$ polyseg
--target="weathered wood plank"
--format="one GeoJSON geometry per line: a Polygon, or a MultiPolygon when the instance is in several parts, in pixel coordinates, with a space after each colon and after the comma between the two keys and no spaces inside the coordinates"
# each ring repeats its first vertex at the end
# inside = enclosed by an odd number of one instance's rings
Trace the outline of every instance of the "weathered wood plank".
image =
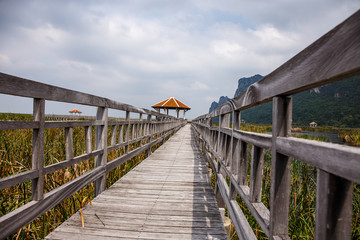
{"type": "Polygon", "coordinates": [[[293,157],[318,168],[351,181],[360,183],[360,148],[357,148],[349,146],[336,144],[289,137],[286,138],[280,137],[276,139],[276,147],[280,153],[293,157]]]}
{"type": "Polygon", "coordinates": [[[44,174],[49,174],[49,173],[57,171],[81,162],[97,156],[103,153],[103,149],[98,149],[100,150],[96,150],[88,154],[84,154],[71,159],[60,162],[44,167],[44,174]]]}
{"type": "Polygon", "coordinates": [[[262,148],[269,149],[271,148],[272,144],[272,136],[268,134],[264,134],[248,132],[239,130],[234,130],[233,134],[234,138],[236,138],[240,140],[257,146],[262,148]]]}
{"type": "Polygon", "coordinates": [[[0,130],[20,129],[30,129],[39,128],[39,122],[29,121],[0,121],[0,130]]]}
{"type": "Polygon", "coordinates": [[[105,124],[103,123],[105,122],[100,120],[96,120],[94,121],[46,121],[45,124],[45,128],[59,128],[76,127],[80,127],[93,126],[97,126],[105,124]]]}
{"type": "Polygon", "coordinates": [[[16,185],[24,182],[30,180],[34,179],[39,177],[39,173],[37,170],[33,169],[34,170],[30,170],[14,175],[10,176],[0,179],[0,190],[16,185]]]}

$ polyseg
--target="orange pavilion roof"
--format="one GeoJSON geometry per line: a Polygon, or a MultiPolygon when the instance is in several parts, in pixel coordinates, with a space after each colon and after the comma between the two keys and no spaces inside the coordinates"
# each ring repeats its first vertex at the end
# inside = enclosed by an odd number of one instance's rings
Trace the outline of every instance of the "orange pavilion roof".
{"type": "Polygon", "coordinates": [[[74,110],[69,111],[69,113],[82,113],[82,112],[76,109],[72,109],[74,110]]]}
{"type": "Polygon", "coordinates": [[[173,97],[171,97],[167,99],[156,104],[151,107],[155,108],[160,108],[177,109],[191,109],[190,107],[173,97]]]}

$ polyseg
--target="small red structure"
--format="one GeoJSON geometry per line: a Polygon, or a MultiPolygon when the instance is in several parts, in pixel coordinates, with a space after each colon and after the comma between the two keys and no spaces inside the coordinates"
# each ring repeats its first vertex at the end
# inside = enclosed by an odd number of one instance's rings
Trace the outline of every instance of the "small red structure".
{"type": "Polygon", "coordinates": [[[166,111],[166,114],[169,114],[169,109],[175,109],[176,111],[177,118],[179,118],[179,111],[182,110],[184,111],[183,116],[184,120],[185,118],[185,112],[191,109],[191,108],[177,99],[173,97],[171,97],[167,99],[156,104],[152,106],[156,111],[160,112],[161,109],[165,109],[163,110],[166,111]]]}
{"type": "Polygon", "coordinates": [[[82,112],[76,109],[74,109],[68,112],[71,114],[79,114],[79,116],[82,112]]]}

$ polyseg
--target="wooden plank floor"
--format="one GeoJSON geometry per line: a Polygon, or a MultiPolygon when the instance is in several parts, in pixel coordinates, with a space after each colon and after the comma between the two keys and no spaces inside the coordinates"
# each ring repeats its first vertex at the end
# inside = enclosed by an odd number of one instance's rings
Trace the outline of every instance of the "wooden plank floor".
{"type": "Polygon", "coordinates": [[[79,212],[48,235],[46,239],[170,239],[227,239],[223,224],[209,179],[207,166],[200,152],[194,145],[190,129],[190,125],[186,125],[149,157],[108,189],[92,201],[92,205],[87,205],[83,210],[85,222],[85,227],[81,228],[81,218],[79,212]]]}

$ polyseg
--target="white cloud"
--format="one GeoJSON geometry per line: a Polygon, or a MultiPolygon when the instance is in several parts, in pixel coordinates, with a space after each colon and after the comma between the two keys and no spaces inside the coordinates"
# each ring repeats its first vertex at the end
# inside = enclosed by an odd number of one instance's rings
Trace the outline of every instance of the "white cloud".
{"type": "Polygon", "coordinates": [[[201,82],[196,81],[196,82],[191,85],[190,89],[193,90],[205,90],[209,89],[209,86],[201,82]]]}
{"type": "Polygon", "coordinates": [[[7,55],[3,54],[0,53],[0,66],[5,66],[5,67],[10,65],[11,64],[11,60],[10,59],[7,55]]]}

